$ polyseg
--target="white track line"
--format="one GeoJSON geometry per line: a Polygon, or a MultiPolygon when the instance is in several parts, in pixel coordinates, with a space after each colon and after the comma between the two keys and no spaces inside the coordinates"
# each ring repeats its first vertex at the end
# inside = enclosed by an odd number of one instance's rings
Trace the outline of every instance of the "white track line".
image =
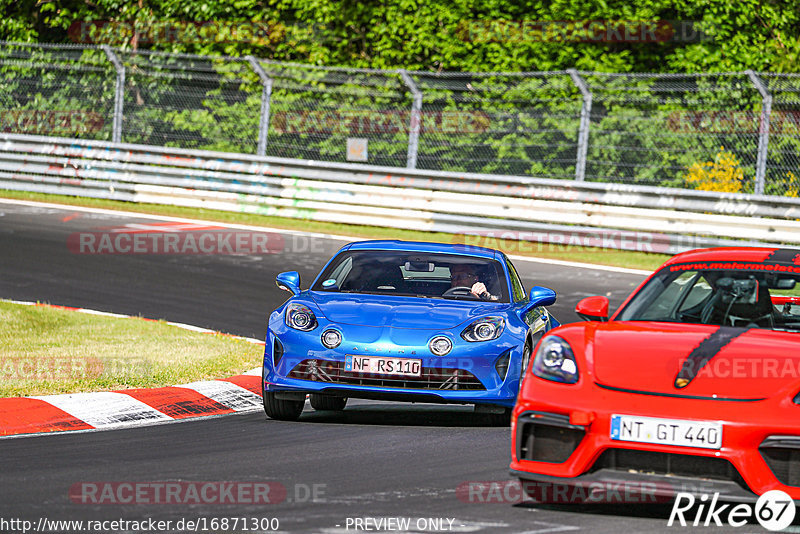
{"type": "MultiPolygon", "coordinates": [[[[7,302],[20,305],[33,306],[43,306],[86,314],[116,318],[145,320],[150,321],[158,321],[158,320],[129,315],[119,314],[91,309],[37,302],[27,301],[20,301],[9,299],[0,299],[0,302],[7,302]]],[[[200,333],[221,335],[255,344],[263,345],[264,341],[258,339],[224,333],[210,329],[182,323],[168,321],[166,324],[178,328],[200,333]]]]}
{"type": "Polygon", "coordinates": [[[579,268],[613,272],[636,275],[649,276],[654,271],[602,265],[574,262],[562,260],[551,259],[514,255],[508,255],[509,258],[518,261],[526,261],[530,262],[579,268]]]}

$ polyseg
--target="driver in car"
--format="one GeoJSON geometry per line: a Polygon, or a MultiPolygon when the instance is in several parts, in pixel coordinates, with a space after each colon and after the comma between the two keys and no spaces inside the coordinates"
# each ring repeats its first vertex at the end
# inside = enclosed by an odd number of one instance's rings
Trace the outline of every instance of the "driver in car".
{"type": "Polygon", "coordinates": [[[450,267],[451,281],[451,288],[460,287],[465,287],[470,288],[471,293],[475,296],[484,300],[498,300],[499,297],[490,293],[485,284],[479,280],[478,270],[476,266],[468,264],[457,264],[450,267]]]}

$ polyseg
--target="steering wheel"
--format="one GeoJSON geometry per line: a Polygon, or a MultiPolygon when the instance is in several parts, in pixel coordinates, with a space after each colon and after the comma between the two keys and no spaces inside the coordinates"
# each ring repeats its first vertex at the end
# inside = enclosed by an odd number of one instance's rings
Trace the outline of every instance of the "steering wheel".
{"type": "Polygon", "coordinates": [[[468,294],[473,296],[472,293],[472,288],[468,286],[457,286],[449,289],[445,291],[442,295],[444,297],[458,295],[456,294],[466,295],[468,294]]]}

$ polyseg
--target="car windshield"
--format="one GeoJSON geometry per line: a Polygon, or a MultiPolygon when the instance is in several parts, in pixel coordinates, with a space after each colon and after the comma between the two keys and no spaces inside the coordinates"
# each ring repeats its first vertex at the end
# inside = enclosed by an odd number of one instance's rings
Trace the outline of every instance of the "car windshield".
{"type": "Polygon", "coordinates": [[[508,285],[501,264],[495,260],[477,257],[432,253],[386,251],[347,251],[336,256],[325,269],[311,289],[315,291],[396,295],[417,297],[472,300],[482,300],[469,291],[478,282],[483,283],[495,302],[505,303],[509,302],[508,285]]]}
{"type": "Polygon", "coordinates": [[[619,313],[616,320],[694,323],[800,332],[800,274],[780,271],[781,266],[757,264],[740,264],[745,268],[737,269],[696,268],[692,265],[674,265],[661,270],[641,289],[619,313]]]}

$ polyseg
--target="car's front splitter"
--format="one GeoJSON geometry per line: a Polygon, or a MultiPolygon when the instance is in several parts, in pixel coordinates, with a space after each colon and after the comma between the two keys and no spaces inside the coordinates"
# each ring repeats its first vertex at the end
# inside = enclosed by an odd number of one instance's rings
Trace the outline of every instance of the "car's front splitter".
{"type": "Polygon", "coordinates": [[[774,489],[785,491],[794,499],[800,499],[800,488],[782,483],[765,460],[763,446],[774,441],[773,436],[799,436],[800,429],[791,416],[793,407],[774,400],[754,402],[737,402],[656,397],[607,390],[588,383],[568,386],[536,379],[536,399],[528,395],[517,402],[512,421],[512,471],[523,473],[522,478],[551,477],[564,481],[580,480],[588,474],[599,472],[619,459],[621,464],[615,471],[623,474],[630,463],[631,471],[646,473],[649,467],[666,485],[680,477],[686,477],[694,481],[684,490],[690,493],[693,486],[700,493],[720,485],[720,492],[740,498],[738,492],[722,491],[728,482],[738,485],[744,492],[759,495],[774,489]],[[682,420],[715,421],[721,423],[724,429],[721,448],[715,449],[613,440],[610,435],[611,419],[616,414],[682,420]],[[568,449],[563,456],[552,455],[546,462],[534,456],[520,457],[520,442],[525,420],[531,414],[546,414],[551,420],[547,421],[555,430],[548,435],[558,436],[549,450],[556,451],[568,449]],[[673,465],[684,465],[680,473],[670,472],[664,475],[655,469],[653,459],[673,465]],[[697,468],[690,474],[692,462],[696,462],[697,468]],[[718,468],[726,463],[730,465],[728,470],[718,468]],[[713,476],[705,468],[712,468],[713,476]]]}
{"type": "Polygon", "coordinates": [[[511,469],[510,474],[522,481],[522,487],[531,499],[554,504],[576,504],[598,502],[614,504],[655,504],[672,502],[679,493],[718,495],[717,500],[727,502],[755,502],[759,496],[731,481],[711,480],[687,477],[662,476],[603,469],[575,477],[560,477],[544,475],[521,470],[511,469]],[[580,497],[580,502],[575,498],[576,494],[580,497]],[[576,492],[575,487],[582,491],[576,492]]]}
{"type": "Polygon", "coordinates": [[[514,406],[515,396],[495,391],[468,391],[436,390],[362,387],[303,380],[281,379],[276,382],[265,381],[265,391],[273,392],[321,393],[351,398],[407,402],[419,402],[449,404],[487,404],[503,406],[510,408],[514,406]]]}

